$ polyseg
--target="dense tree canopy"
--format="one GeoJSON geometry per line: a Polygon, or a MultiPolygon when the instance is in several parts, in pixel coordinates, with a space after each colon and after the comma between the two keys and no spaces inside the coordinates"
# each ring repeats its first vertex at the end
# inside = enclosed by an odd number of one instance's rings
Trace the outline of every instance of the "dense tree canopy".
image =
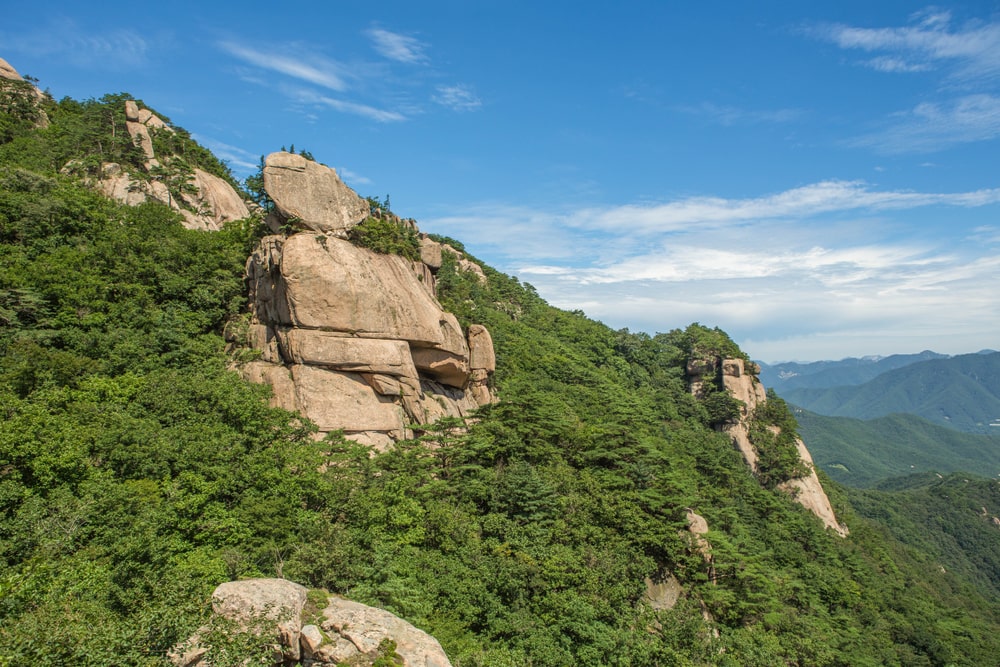
{"type": "MultiPolygon", "coordinates": [[[[483,323],[491,330],[499,359],[495,383],[501,400],[468,426],[449,421],[422,430],[422,436],[377,455],[336,435],[317,443],[308,421],[266,405],[266,388],[246,384],[229,367],[221,330],[244,306],[242,264],[260,229],[252,219],[213,233],[185,230],[174,213],[156,203],[130,208],[111,203],[60,171],[68,160],[116,150],[118,95],[98,101],[49,103],[47,129],[4,120],[0,159],[0,665],[152,665],[203,622],[208,594],[220,581],[251,575],[281,576],[391,610],[438,637],[456,665],[913,665],[988,664],[1000,650],[995,602],[858,518],[833,486],[833,502],[852,530],[847,540],[825,531],[818,520],[783,493],[760,484],[685,385],[685,364],[692,353],[742,354],[723,332],[698,326],[653,336],[613,330],[582,315],[549,307],[530,286],[485,267],[486,285],[460,270],[448,252],[438,278],[442,302],[465,323],[483,323]],[[685,591],[674,609],[655,611],[643,601],[645,578],[675,575],[685,591]],[[684,531],[689,507],[708,519],[711,568],[684,531]]],[[[789,419],[787,410],[758,416],[765,424],[789,419]]]]}

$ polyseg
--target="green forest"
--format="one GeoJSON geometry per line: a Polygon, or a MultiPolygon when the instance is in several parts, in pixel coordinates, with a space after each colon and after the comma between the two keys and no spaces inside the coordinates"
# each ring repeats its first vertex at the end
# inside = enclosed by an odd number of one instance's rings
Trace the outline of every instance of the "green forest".
{"type": "MultiPolygon", "coordinates": [[[[254,217],[212,233],[184,229],[178,214],[159,204],[120,206],[85,186],[86,171],[103,162],[138,159],[121,137],[121,94],[85,101],[44,99],[45,128],[19,84],[7,82],[0,99],[0,665],[164,665],[167,651],[207,621],[210,593],[220,582],[249,576],[277,576],[387,609],[437,637],[455,666],[694,665],[985,665],[1000,656],[1000,621],[995,570],[941,568],[935,549],[914,539],[904,542],[873,520],[875,495],[852,494],[820,475],[850,537],[839,538],[770,481],[755,478],[717,425],[719,402],[697,401],[686,390],[687,360],[705,354],[746,357],[724,332],[698,324],[654,335],[614,330],[579,313],[551,308],[530,285],[485,266],[486,284],[459,270],[447,252],[438,277],[440,300],[464,324],[486,324],[497,352],[496,389],[500,399],[466,425],[450,419],[419,429],[420,436],[377,455],[337,434],[316,442],[313,424],[267,404],[268,388],[242,381],[225,350],[223,328],[247,309],[243,272],[246,257],[267,228],[254,217]],[[655,611],[643,601],[646,580],[669,572],[681,582],[685,593],[673,609],[655,611]],[[708,519],[713,573],[685,533],[688,508],[708,519]],[[85,170],[64,170],[75,159],[85,170]]],[[[208,152],[186,139],[176,147],[191,164],[230,175],[208,152]]],[[[774,470],[782,474],[787,443],[776,443],[774,470]]]]}

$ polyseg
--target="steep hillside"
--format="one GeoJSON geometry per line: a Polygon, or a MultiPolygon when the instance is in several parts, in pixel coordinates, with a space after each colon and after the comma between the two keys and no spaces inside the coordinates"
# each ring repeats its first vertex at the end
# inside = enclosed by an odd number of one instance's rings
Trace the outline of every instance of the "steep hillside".
{"type": "Polygon", "coordinates": [[[994,598],[1000,597],[1000,481],[979,479],[968,475],[956,474],[946,476],[928,473],[883,482],[877,489],[849,491],[851,502],[858,513],[886,527],[892,535],[918,551],[929,567],[935,562],[973,582],[980,591],[994,598]]]}
{"type": "Polygon", "coordinates": [[[896,414],[865,420],[842,417],[828,417],[797,408],[795,413],[800,433],[807,444],[817,465],[836,481],[850,486],[867,487],[892,477],[930,471],[945,473],[956,471],[973,471],[976,475],[994,477],[1000,474],[1000,434],[986,435],[965,433],[932,423],[914,415],[896,414]]]}
{"type": "MultiPolygon", "coordinates": [[[[455,665],[906,665],[989,664],[1000,651],[997,603],[854,514],[835,486],[827,485],[837,518],[850,528],[843,537],[795,499],[791,483],[811,476],[796,446],[794,422],[780,400],[763,400],[752,412],[733,390],[758,391],[743,354],[724,332],[696,325],[652,336],[621,331],[546,304],[533,289],[460,253],[444,253],[434,277],[439,305],[467,332],[480,325],[492,334],[497,372],[486,382],[499,401],[396,434],[377,451],[296,413],[268,405],[269,388],[246,382],[234,368],[259,360],[259,350],[237,347],[228,355],[223,333],[254,316],[244,280],[247,259],[271,235],[285,242],[316,231],[268,231],[261,216],[225,223],[215,233],[193,229],[183,211],[154,197],[133,206],[102,195],[93,174],[64,170],[78,144],[100,166],[127,96],[98,101],[39,101],[49,124],[17,115],[0,144],[0,557],[0,663],[15,665],[166,665],[168,651],[209,623],[209,595],[223,581],[277,576],[300,582],[325,603],[331,592],[390,611],[436,637],[455,665]],[[738,452],[728,429],[744,424],[751,449],[738,452]],[[755,469],[744,460],[750,450],[758,457],[755,469]]],[[[240,653],[222,637],[211,649],[213,664],[236,664],[269,648],[270,635],[240,653]]],[[[148,156],[120,145],[114,161],[132,159],[139,175],[148,156]]],[[[424,371],[461,367],[460,347],[424,371]]],[[[430,239],[462,251],[456,240],[430,239]]],[[[18,103],[0,112],[21,114],[18,103]]]]}
{"type": "Polygon", "coordinates": [[[990,427],[992,423],[1000,424],[1000,353],[965,355],[916,363],[883,374],[865,384],[854,387],[836,387],[828,389],[797,389],[783,392],[783,397],[791,403],[820,414],[868,419],[896,413],[912,413],[935,423],[965,432],[988,434],[1000,427],[990,427]]]}
{"type": "Polygon", "coordinates": [[[761,362],[761,381],[781,395],[792,389],[807,388],[826,388],[844,386],[860,385],[873,379],[882,373],[922,361],[948,357],[928,350],[917,354],[901,354],[879,357],[848,358],[837,361],[819,361],[807,363],[787,362],[769,365],[761,362]]]}

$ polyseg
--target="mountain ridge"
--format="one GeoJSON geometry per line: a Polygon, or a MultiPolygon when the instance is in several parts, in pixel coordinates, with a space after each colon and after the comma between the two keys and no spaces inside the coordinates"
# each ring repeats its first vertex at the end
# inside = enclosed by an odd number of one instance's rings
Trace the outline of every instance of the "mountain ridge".
{"type": "MultiPolygon", "coordinates": [[[[764,414],[747,415],[725,386],[745,356],[724,332],[696,325],[653,336],[623,332],[547,304],[531,287],[468,258],[480,272],[444,260],[435,277],[440,304],[466,329],[477,323],[490,330],[498,364],[493,380],[502,400],[481,406],[471,419],[445,419],[378,452],[331,430],[321,439],[311,419],[267,404],[268,388],[245,382],[230,366],[241,359],[225,353],[224,327],[246,314],[245,259],[268,233],[261,216],[227,223],[217,233],[186,229],[183,214],[159,200],[128,207],[84,187],[79,176],[59,172],[71,154],[60,137],[110,136],[121,98],[100,102],[44,101],[49,127],[17,125],[9,141],[0,142],[0,300],[5,326],[0,332],[0,556],[6,566],[0,603],[0,656],[13,664],[163,665],[167,653],[205,623],[211,594],[220,581],[280,576],[301,582],[320,596],[334,592],[389,611],[437,637],[453,662],[478,665],[667,664],[984,664],[1000,651],[996,601],[965,588],[964,580],[907,551],[851,510],[838,486],[828,485],[831,505],[851,532],[841,538],[777,487],[801,475],[789,414],[779,401],[766,400],[764,414]],[[771,434],[752,444],[765,463],[755,474],[723,429],[747,418],[748,431],[771,434]],[[672,591],[649,605],[656,580],[672,591]],[[702,369],[699,391],[692,393],[691,363],[702,369]]],[[[246,638],[265,651],[273,638],[246,638]]],[[[237,663],[249,653],[210,657],[237,663]]]]}

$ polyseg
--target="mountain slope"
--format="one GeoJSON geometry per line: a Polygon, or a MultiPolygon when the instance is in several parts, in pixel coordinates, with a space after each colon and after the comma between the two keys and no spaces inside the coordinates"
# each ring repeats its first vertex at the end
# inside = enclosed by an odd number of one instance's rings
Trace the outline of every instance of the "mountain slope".
{"type": "Polygon", "coordinates": [[[871,486],[883,480],[917,472],[934,471],[945,473],[964,470],[991,477],[1000,476],[1000,436],[964,433],[932,423],[913,415],[895,414],[868,420],[825,416],[797,408],[794,414],[799,424],[799,431],[810,450],[817,465],[838,482],[857,487],[871,486]]]}
{"type": "Polygon", "coordinates": [[[242,381],[225,351],[224,326],[245,311],[244,261],[263,231],[259,219],[237,221],[214,233],[184,229],[182,214],[154,201],[131,208],[104,198],[61,169],[68,155],[60,136],[108,137],[116,99],[85,105],[47,101],[48,128],[16,125],[0,151],[0,491],[0,656],[11,665],[165,665],[167,650],[205,623],[209,593],[220,581],[255,576],[282,576],[390,610],[437,636],[456,665],[987,664],[1000,650],[996,605],[957,576],[933,569],[854,514],[834,486],[831,500],[852,531],[841,539],[783,492],[763,487],[715,424],[732,402],[692,397],[687,382],[687,364],[702,355],[742,356],[724,332],[696,326],[651,336],[620,331],[547,305],[530,286],[483,266],[484,280],[445,261],[437,277],[441,301],[462,323],[488,326],[496,348],[498,403],[485,406],[467,423],[451,418],[377,453],[332,431],[318,442],[315,425],[296,414],[267,406],[264,388],[242,381]],[[678,597],[651,605],[648,581],[676,581],[678,597]]]}
{"type": "Polygon", "coordinates": [[[991,432],[990,424],[1000,419],[1000,353],[962,355],[951,358],[920,362],[885,373],[866,383],[855,387],[836,387],[828,389],[797,389],[784,392],[783,397],[791,403],[819,414],[869,419],[895,413],[912,413],[933,422],[966,432],[987,434],[991,432]]]}
{"type": "Polygon", "coordinates": [[[959,573],[988,595],[995,597],[1000,594],[1000,483],[996,480],[985,480],[960,474],[947,475],[925,474],[885,481],[877,489],[849,491],[851,503],[858,513],[883,525],[901,541],[919,550],[929,562],[937,561],[946,569],[959,573]]]}

